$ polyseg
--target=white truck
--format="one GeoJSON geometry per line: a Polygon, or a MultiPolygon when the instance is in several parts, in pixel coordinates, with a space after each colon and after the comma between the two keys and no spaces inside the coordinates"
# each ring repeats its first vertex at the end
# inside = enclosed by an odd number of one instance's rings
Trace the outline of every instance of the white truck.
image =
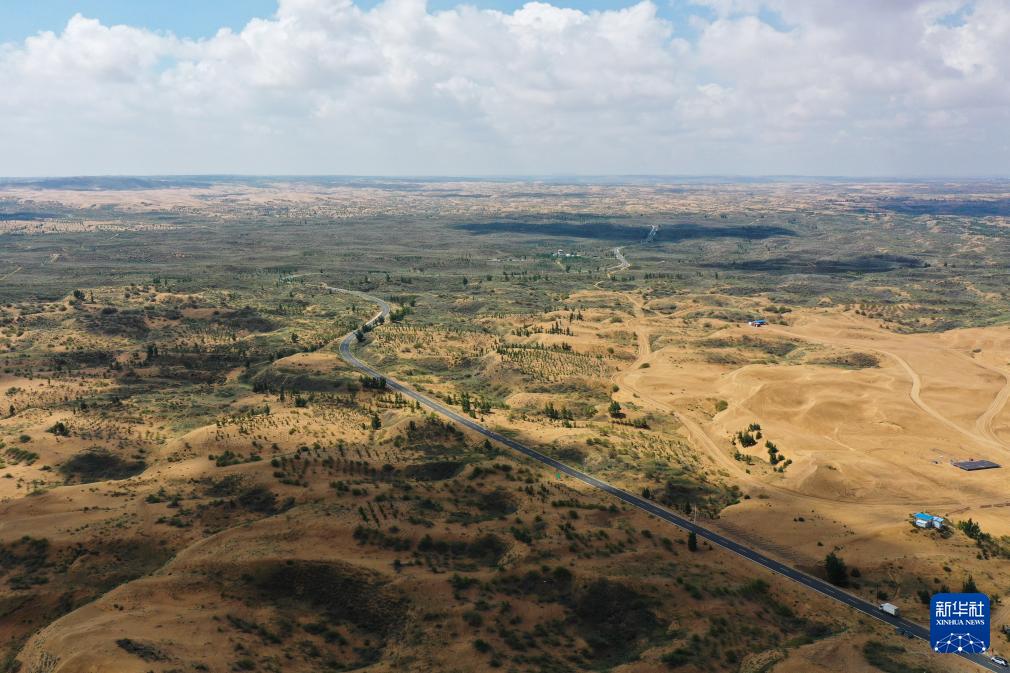
{"type": "Polygon", "coordinates": [[[891,603],[883,603],[879,605],[880,611],[895,617],[899,617],[899,608],[891,603]]]}

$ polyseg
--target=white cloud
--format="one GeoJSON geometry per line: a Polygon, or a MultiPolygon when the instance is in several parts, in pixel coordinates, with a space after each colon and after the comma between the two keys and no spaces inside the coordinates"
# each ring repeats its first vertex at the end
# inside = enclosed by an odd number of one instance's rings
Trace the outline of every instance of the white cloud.
{"type": "Polygon", "coordinates": [[[429,12],[422,0],[387,0],[367,12],[347,0],[281,0],[276,14],[199,41],[74,16],[61,34],[45,33],[0,48],[0,174],[215,172],[381,173],[631,172],[730,173],[1006,173],[1010,112],[1010,8],[1004,0],[979,0],[966,7],[954,0],[698,0],[713,12],[689,19],[696,37],[683,40],[648,0],[618,11],[585,12],[532,1],[511,14],[462,5],[449,11],[429,12]]]}

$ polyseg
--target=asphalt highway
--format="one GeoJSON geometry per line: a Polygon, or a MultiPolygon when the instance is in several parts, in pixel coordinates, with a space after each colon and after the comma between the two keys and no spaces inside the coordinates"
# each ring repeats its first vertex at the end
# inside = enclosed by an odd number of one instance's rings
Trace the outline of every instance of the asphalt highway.
{"type": "MultiPolygon", "coordinates": [[[[627,504],[687,531],[694,532],[698,537],[744,558],[822,595],[835,600],[874,619],[878,620],[930,645],[929,629],[919,624],[881,612],[877,604],[864,600],[825,581],[809,575],[762,554],[641,497],[609,484],[485,427],[439,402],[387,376],[356,357],[351,349],[357,339],[354,331],[343,337],[339,345],[339,353],[344,361],[367,376],[385,379],[388,388],[403,395],[473,431],[599,490],[604,491],[627,504]]],[[[389,305],[381,299],[356,291],[324,286],[329,291],[354,295],[379,305],[380,310],[366,325],[372,329],[385,321],[391,311],[389,305]]],[[[990,661],[988,655],[966,653],[952,656],[961,656],[988,670],[1002,672],[1009,670],[990,661]]]]}

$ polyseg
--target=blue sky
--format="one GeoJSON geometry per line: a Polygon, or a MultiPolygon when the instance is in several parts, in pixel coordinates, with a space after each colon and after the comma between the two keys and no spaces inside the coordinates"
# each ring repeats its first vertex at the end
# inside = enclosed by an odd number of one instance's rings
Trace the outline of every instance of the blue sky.
{"type": "Polygon", "coordinates": [[[61,32],[70,17],[77,13],[102,20],[104,24],[127,24],[157,30],[171,31],[180,36],[201,37],[213,35],[220,27],[241,28],[253,16],[268,16],[276,9],[276,0],[173,0],[169,2],[155,2],[147,0],[4,0],[0,5],[0,42],[19,41],[42,30],[61,32]]]}

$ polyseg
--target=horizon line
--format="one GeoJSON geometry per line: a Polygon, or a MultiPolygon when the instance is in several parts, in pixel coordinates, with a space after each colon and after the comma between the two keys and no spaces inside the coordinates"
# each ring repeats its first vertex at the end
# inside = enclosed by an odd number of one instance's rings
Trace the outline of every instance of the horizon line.
{"type": "Polygon", "coordinates": [[[199,173],[181,173],[115,173],[24,175],[0,175],[0,182],[20,182],[50,180],[127,179],[238,178],[333,179],[458,180],[577,179],[740,179],[861,180],[933,181],[938,180],[1010,180],[1010,175],[978,174],[835,174],[775,173],[535,173],[283,173],[233,173],[221,172],[199,173]]]}

